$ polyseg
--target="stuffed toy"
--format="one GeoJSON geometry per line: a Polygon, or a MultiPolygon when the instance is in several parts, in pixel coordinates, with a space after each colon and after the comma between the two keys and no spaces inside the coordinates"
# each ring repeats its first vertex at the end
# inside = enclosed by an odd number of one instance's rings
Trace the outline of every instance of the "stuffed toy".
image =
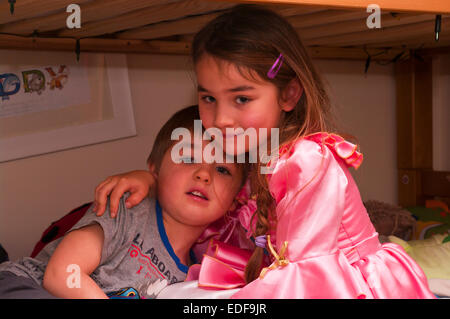
{"type": "Polygon", "coordinates": [[[364,204],[371,220],[377,232],[379,233],[381,242],[387,237],[392,235],[407,241],[410,240],[415,232],[416,224],[416,220],[410,212],[398,206],[374,200],[369,200],[364,202],[364,204]]]}

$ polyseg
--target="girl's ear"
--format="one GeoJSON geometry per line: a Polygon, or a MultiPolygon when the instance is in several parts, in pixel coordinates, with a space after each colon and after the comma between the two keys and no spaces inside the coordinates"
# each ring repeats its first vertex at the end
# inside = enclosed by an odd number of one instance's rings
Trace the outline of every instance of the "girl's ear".
{"type": "Polygon", "coordinates": [[[282,91],[280,104],[283,111],[288,112],[293,110],[297,104],[303,94],[303,88],[297,78],[292,79],[286,88],[282,91]]]}

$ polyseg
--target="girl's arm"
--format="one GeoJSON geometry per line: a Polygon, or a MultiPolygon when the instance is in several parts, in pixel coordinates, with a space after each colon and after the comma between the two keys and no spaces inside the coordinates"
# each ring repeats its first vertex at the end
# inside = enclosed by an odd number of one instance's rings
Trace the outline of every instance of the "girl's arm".
{"type": "Polygon", "coordinates": [[[155,182],[155,178],[149,171],[141,170],[136,170],[129,172],[111,176],[106,179],[97,186],[95,190],[95,201],[94,212],[96,212],[98,216],[102,216],[105,211],[108,195],[110,195],[110,213],[112,218],[116,217],[120,199],[126,191],[131,193],[126,202],[127,208],[131,208],[141,202],[151,191],[155,182]]]}
{"type": "Polygon", "coordinates": [[[92,279],[89,275],[97,268],[100,263],[104,238],[103,229],[97,224],[93,224],[70,232],[64,237],[55,250],[49,261],[44,274],[43,287],[55,296],[62,298],[91,299],[107,299],[108,297],[92,279]]]}

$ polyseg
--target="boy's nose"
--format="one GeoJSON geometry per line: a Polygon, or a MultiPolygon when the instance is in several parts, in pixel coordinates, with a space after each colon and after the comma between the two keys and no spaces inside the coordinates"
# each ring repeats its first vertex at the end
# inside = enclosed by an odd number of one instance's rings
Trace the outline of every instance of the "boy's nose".
{"type": "Polygon", "coordinates": [[[194,174],[194,179],[198,181],[203,182],[207,184],[210,184],[211,180],[211,176],[209,172],[205,167],[200,167],[194,174]]]}

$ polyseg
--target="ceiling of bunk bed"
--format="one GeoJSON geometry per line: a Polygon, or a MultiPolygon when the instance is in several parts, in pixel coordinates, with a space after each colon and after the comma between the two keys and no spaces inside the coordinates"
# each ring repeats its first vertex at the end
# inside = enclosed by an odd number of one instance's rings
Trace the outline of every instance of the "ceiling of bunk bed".
{"type": "Polygon", "coordinates": [[[81,9],[81,28],[69,29],[66,22],[71,13],[67,8],[75,0],[0,0],[0,48],[8,49],[63,50],[76,50],[77,38],[81,52],[112,52],[182,54],[188,54],[192,37],[200,28],[223,11],[239,3],[246,2],[257,2],[283,15],[298,31],[305,44],[314,58],[344,58],[363,59],[370,55],[375,59],[393,59],[403,53],[407,55],[410,49],[420,49],[429,52],[449,52],[450,44],[450,0],[413,0],[409,1],[381,0],[368,1],[364,0],[245,0],[238,1],[181,0],[76,0],[81,9]],[[370,29],[367,25],[367,21],[372,12],[367,12],[367,3],[379,3],[381,10],[381,28],[370,29]],[[439,42],[435,40],[436,17],[439,13],[441,20],[441,29],[439,35],[439,42]],[[13,15],[10,11],[10,2],[15,2],[13,15]]]}

